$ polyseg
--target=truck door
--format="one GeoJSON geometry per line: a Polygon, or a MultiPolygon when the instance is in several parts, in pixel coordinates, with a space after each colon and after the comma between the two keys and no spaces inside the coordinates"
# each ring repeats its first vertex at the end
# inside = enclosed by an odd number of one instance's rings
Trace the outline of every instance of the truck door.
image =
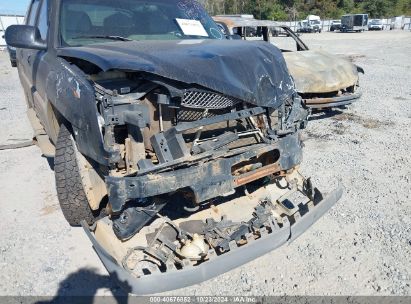
{"type": "MultiPolygon", "coordinates": [[[[25,49],[17,49],[17,58],[19,75],[24,91],[28,105],[31,109],[33,106],[33,102],[32,89],[33,85],[31,79],[30,61],[32,60],[33,53],[35,53],[35,50],[25,49]]],[[[26,17],[25,24],[33,26],[35,25],[39,7],[40,0],[32,0],[26,17]]]]}
{"type": "MultiPolygon", "coordinates": [[[[25,76],[30,84],[30,97],[32,100],[32,106],[35,110],[36,114],[50,138],[55,141],[57,136],[56,131],[57,130],[52,112],[51,106],[48,102],[46,90],[46,84],[50,69],[50,61],[51,57],[47,51],[48,50],[26,50],[24,63],[25,67],[25,76]]],[[[46,43],[48,39],[49,17],[49,0],[38,0],[38,10],[34,25],[39,30],[41,39],[46,43]]]]}
{"type": "MultiPolygon", "coordinates": [[[[46,90],[46,85],[51,65],[52,57],[47,50],[40,50],[32,53],[28,64],[29,64],[30,75],[33,86],[32,91],[34,107],[38,117],[42,123],[43,127],[54,142],[56,135],[54,131],[54,126],[51,120],[54,118],[51,114],[51,106],[48,101],[46,90]]],[[[35,26],[39,29],[41,39],[45,42],[48,40],[49,0],[40,0],[40,6],[35,26]]]]}

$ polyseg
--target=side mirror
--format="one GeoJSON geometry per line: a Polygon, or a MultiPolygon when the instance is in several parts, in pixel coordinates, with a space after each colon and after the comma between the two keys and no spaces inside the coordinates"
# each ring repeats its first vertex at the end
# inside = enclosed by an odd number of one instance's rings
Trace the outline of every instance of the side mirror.
{"type": "Polygon", "coordinates": [[[237,34],[232,34],[234,35],[228,35],[228,39],[231,40],[241,40],[242,38],[241,36],[237,34]]]}
{"type": "Polygon", "coordinates": [[[17,48],[29,49],[42,50],[47,50],[46,42],[42,41],[40,33],[37,27],[26,25],[12,25],[7,28],[5,33],[5,37],[6,43],[10,46],[17,48]]]}

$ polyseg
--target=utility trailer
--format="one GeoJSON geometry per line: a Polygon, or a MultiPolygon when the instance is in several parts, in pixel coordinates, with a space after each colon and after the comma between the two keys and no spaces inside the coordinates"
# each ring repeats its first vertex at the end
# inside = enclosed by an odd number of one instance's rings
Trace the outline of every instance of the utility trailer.
{"type": "Polygon", "coordinates": [[[341,32],[362,32],[366,30],[367,30],[368,22],[368,14],[346,14],[348,15],[343,15],[341,18],[341,32]]]}

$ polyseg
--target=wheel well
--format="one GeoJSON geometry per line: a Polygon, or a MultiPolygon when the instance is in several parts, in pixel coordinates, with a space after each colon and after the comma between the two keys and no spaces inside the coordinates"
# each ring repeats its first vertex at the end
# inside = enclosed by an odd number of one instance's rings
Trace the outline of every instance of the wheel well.
{"type": "Polygon", "coordinates": [[[60,125],[65,124],[69,129],[71,132],[71,125],[58,111],[53,105],[50,101],[48,101],[47,106],[47,118],[49,126],[49,130],[50,134],[49,135],[50,139],[54,145],[56,144],[58,135],[60,130],[60,125]]]}

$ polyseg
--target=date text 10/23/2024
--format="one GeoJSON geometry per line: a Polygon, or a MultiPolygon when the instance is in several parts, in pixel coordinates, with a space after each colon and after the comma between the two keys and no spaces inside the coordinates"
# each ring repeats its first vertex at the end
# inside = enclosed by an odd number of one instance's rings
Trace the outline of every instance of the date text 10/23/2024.
{"type": "Polygon", "coordinates": [[[149,300],[150,303],[257,303],[257,297],[247,296],[228,296],[230,297],[224,296],[197,296],[193,297],[187,296],[165,296],[163,297],[158,296],[154,297],[150,297],[149,300]]]}

